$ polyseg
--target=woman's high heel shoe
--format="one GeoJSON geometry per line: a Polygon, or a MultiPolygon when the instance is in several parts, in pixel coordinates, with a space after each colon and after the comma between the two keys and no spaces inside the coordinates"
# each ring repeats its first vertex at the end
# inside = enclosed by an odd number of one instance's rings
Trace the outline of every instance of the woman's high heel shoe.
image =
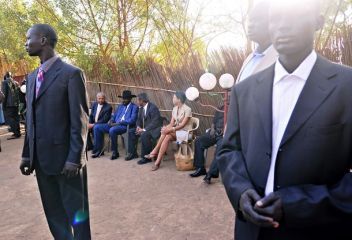
{"type": "Polygon", "coordinates": [[[154,160],[157,156],[157,154],[150,154],[152,153],[149,154],[144,156],[144,158],[151,160],[154,160]]]}
{"type": "Polygon", "coordinates": [[[152,166],[152,171],[157,171],[160,167],[160,163],[158,164],[154,164],[153,168],[152,166]]]}

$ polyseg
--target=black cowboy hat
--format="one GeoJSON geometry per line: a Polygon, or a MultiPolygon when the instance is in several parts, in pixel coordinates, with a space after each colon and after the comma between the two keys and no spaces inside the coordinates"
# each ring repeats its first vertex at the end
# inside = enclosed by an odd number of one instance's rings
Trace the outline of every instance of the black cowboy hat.
{"type": "Polygon", "coordinates": [[[122,96],[118,96],[119,98],[126,99],[131,99],[136,97],[136,95],[134,95],[130,92],[132,91],[127,90],[123,91],[123,92],[122,96]]]}

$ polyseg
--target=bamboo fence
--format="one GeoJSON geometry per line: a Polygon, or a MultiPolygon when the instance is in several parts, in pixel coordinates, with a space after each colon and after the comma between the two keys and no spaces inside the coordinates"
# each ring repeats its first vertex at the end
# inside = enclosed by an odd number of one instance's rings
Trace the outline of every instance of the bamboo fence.
{"type": "MultiPolygon", "coordinates": [[[[211,53],[207,60],[208,69],[205,69],[200,56],[195,55],[190,57],[183,66],[176,69],[171,69],[160,65],[151,60],[147,60],[147,70],[144,74],[122,73],[115,75],[110,78],[104,78],[102,73],[97,70],[87,73],[90,101],[94,101],[97,92],[102,91],[106,94],[108,101],[115,106],[121,101],[118,97],[124,90],[130,90],[136,95],[142,92],[146,92],[152,102],[156,104],[160,109],[164,117],[170,118],[172,107],[172,96],[176,90],[185,91],[188,87],[194,86],[201,90],[198,82],[201,75],[207,71],[215,74],[217,78],[226,73],[230,73],[236,78],[239,72],[245,57],[246,53],[230,48],[224,48],[217,52],[211,53]]],[[[322,55],[335,62],[352,66],[352,27],[346,27],[335,32],[327,43],[324,49],[322,49],[322,44],[317,43],[316,49],[322,55]]],[[[192,109],[194,116],[199,117],[201,121],[200,132],[210,127],[214,110],[208,107],[204,107],[196,102],[186,102],[192,109]]],[[[223,96],[221,87],[217,86],[212,94],[206,93],[201,93],[200,101],[204,104],[209,105],[220,106],[223,102],[223,96]]]]}

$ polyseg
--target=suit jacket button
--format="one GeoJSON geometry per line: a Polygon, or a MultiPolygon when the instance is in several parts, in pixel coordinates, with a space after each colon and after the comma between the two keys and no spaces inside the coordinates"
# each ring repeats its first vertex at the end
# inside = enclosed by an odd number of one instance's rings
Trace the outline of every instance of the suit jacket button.
{"type": "Polygon", "coordinates": [[[277,184],[276,188],[279,189],[282,187],[278,185],[277,184]]]}
{"type": "Polygon", "coordinates": [[[280,147],[279,152],[283,152],[283,149],[281,148],[280,147]]]}

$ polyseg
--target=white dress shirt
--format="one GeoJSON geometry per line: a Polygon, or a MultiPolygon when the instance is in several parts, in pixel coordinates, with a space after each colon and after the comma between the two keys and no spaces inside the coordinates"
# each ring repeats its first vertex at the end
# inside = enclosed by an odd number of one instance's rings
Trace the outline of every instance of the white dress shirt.
{"type": "MultiPolygon", "coordinates": [[[[143,108],[144,113],[144,118],[145,117],[147,112],[148,104],[147,102],[146,104],[143,108]]],[[[146,131],[145,128],[144,124],[145,118],[144,119],[143,117],[143,131],[146,131]]]]}
{"type": "Polygon", "coordinates": [[[95,123],[97,123],[99,118],[100,113],[103,106],[103,105],[98,104],[97,109],[95,116],[95,123]]]}
{"type": "Polygon", "coordinates": [[[131,104],[130,102],[125,109],[125,111],[121,119],[121,121],[124,121],[125,120],[125,116],[131,104]]]}
{"type": "Polygon", "coordinates": [[[267,195],[274,191],[275,166],[278,152],[279,151],[281,142],[295,106],[303,89],[308,78],[317,60],[317,55],[314,50],[299,66],[292,74],[289,74],[277,59],[275,66],[275,74],[273,84],[272,109],[272,148],[271,163],[265,190],[265,194],[267,195]]]}
{"type": "Polygon", "coordinates": [[[144,116],[146,116],[148,105],[148,103],[146,103],[146,104],[143,108],[144,112],[144,116]]]}

